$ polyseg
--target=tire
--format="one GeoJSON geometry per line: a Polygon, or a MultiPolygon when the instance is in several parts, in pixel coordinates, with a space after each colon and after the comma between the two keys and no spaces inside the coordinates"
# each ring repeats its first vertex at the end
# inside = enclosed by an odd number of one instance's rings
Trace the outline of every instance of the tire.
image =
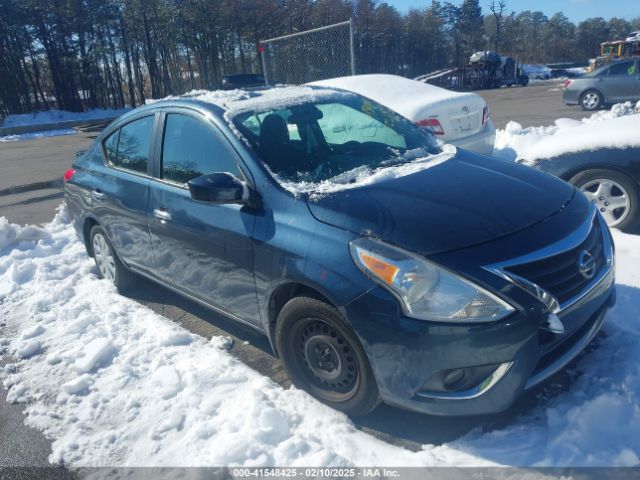
{"type": "Polygon", "coordinates": [[[617,228],[626,232],[637,232],[640,228],[640,189],[633,179],[622,173],[615,171],[603,169],[594,169],[581,172],[572,177],[569,181],[585,194],[596,205],[611,228],[617,228]]]}
{"type": "Polygon", "coordinates": [[[591,89],[593,90],[587,90],[581,94],[579,102],[582,109],[586,111],[594,111],[599,109],[603,106],[604,100],[602,95],[599,91],[591,89]]]}
{"type": "Polygon", "coordinates": [[[298,297],[291,300],[283,307],[278,316],[275,334],[276,346],[285,370],[292,382],[296,387],[306,391],[319,400],[333,408],[354,416],[366,415],[380,403],[378,391],[370,364],[358,339],[347,325],[339,311],[321,300],[307,297],[298,297]]]}
{"type": "Polygon", "coordinates": [[[521,75],[519,79],[519,84],[520,82],[521,86],[526,87],[529,83],[529,77],[525,75],[521,75]]]}
{"type": "Polygon", "coordinates": [[[113,248],[103,227],[96,225],[90,230],[90,244],[91,252],[98,270],[98,274],[100,278],[110,280],[117,288],[120,293],[124,293],[132,288],[135,283],[136,277],[134,273],[127,269],[121,261],[113,248]]]}

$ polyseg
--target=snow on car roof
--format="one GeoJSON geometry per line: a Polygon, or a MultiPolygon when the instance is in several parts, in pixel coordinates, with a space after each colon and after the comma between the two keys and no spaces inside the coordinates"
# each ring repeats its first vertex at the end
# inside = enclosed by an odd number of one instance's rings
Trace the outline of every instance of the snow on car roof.
{"type": "Polygon", "coordinates": [[[598,112],[582,120],[575,120],[563,118],[556,120],[555,125],[523,128],[519,123],[511,121],[507,125],[505,129],[497,131],[495,156],[511,160],[521,160],[527,162],[532,162],[565,154],[586,151],[593,151],[603,148],[623,148],[640,147],[640,136],[636,133],[640,131],[640,101],[635,106],[630,102],[615,105],[610,111],[598,112]]]}
{"type": "Polygon", "coordinates": [[[326,88],[303,86],[278,86],[274,87],[246,90],[239,89],[226,91],[222,90],[211,91],[207,90],[194,90],[178,97],[169,97],[165,99],[191,99],[216,105],[226,110],[225,116],[234,116],[242,112],[284,108],[288,106],[333,99],[350,94],[342,91],[326,88]]]}
{"type": "Polygon", "coordinates": [[[473,103],[480,102],[484,105],[484,101],[479,95],[469,92],[456,92],[422,82],[390,74],[368,74],[362,75],[348,76],[324,80],[311,83],[308,85],[338,88],[346,90],[362,95],[391,108],[406,117],[415,120],[422,114],[427,106],[431,111],[435,108],[461,102],[473,103]]]}

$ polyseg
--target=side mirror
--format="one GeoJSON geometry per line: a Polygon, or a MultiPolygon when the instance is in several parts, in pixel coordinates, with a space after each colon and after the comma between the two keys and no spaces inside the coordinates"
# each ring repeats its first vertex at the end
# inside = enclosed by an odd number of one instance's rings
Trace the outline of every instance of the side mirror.
{"type": "Polygon", "coordinates": [[[251,192],[246,182],[241,180],[229,173],[223,172],[217,172],[210,174],[204,175],[191,180],[188,183],[191,198],[198,201],[216,204],[244,204],[254,206],[256,193],[251,192]]]}

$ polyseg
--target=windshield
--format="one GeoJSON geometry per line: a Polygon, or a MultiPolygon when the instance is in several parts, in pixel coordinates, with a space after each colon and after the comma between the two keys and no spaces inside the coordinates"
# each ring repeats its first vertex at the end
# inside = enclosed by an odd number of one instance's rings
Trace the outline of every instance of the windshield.
{"type": "Polygon", "coordinates": [[[249,141],[257,154],[277,176],[288,182],[321,182],[355,169],[365,167],[369,170],[406,163],[421,157],[427,157],[440,152],[437,140],[427,131],[418,127],[394,112],[372,101],[356,95],[341,94],[332,100],[323,95],[321,100],[267,110],[242,112],[233,119],[234,124],[249,141]]]}

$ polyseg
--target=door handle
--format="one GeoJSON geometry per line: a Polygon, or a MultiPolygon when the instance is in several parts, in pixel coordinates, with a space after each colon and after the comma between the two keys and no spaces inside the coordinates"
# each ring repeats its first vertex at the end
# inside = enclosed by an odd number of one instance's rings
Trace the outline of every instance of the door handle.
{"type": "Polygon", "coordinates": [[[160,219],[161,223],[166,223],[167,221],[171,221],[172,217],[170,213],[166,210],[166,209],[163,208],[159,209],[154,209],[153,214],[156,218],[160,219]]]}
{"type": "Polygon", "coordinates": [[[91,194],[92,198],[97,201],[100,201],[104,199],[105,195],[105,194],[98,189],[96,189],[91,192],[91,194]]]}

